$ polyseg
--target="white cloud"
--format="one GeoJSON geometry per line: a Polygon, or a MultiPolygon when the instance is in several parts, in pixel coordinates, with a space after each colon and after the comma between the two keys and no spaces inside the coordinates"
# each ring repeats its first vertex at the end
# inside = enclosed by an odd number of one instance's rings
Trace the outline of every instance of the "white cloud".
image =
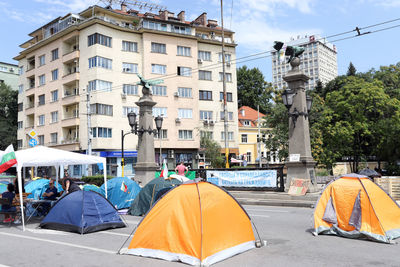
{"type": "Polygon", "coordinates": [[[390,7],[388,8],[395,7],[400,7],[400,0],[376,0],[371,2],[375,3],[374,4],[385,7],[390,7]]]}
{"type": "Polygon", "coordinates": [[[83,10],[89,6],[97,4],[101,1],[97,0],[84,0],[86,1],[78,0],[69,0],[71,1],[65,0],[33,0],[36,2],[43,3],[50,6],[60,6],[66,8],[62,11],[64,11],[64,13],[73,12],[79,12],[83,10]]]}

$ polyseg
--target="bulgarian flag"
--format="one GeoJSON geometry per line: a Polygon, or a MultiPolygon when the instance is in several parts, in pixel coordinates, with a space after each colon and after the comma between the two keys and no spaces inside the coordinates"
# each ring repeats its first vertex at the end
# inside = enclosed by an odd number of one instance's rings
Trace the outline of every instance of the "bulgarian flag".
{"type": "Polygon", "coordinates": [[[13,147],[12,145],[9,145],[6,149],[5,151],[0,151],[0,173],[4,172],[5,171],[17,163],[17,162],[13,147]]]}
{"type": "Polygon", "coordinates": [[[161,172],[160,177],[164,177],[162,178],[166,179],[168,178],[168,170],[165,158],[164,160],[163,167],[161,172]]]}
{"type": "Polygon", "coordinates": [[[128,189],[127,185],[123,182],[122,182],[120,190],[124,192],[127,192],[128,190],[128,189]]]}

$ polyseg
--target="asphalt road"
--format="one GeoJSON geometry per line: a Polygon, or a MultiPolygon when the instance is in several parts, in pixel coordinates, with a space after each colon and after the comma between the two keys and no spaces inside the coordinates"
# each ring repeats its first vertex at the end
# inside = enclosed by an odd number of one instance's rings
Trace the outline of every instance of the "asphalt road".
{"type": "MultiPolygon", "coordinates": [[[[400,266],[400,248],[398,244],[391,245],[361,240],[356,240],[332,236],[314,236],[309,232],[312,225],[312,209],[306,208],[295,208],[256,206],[244,206],[254,222],[262,239],[267,241],[267,246],[245,252],[213,265],[217,267],[228,266],[338,266],[400,266]]],[[[116,253],[131,233],[142,217],[124,216],[130,227],[82,235],[65,232],[37,229],[38,223],[29,223],[24,233],[19,225],[10,227],[0,224],[0,266],[142,266],[188,266],[181,263],[172,262],[128,255],[117,255],[116,253]]]]}

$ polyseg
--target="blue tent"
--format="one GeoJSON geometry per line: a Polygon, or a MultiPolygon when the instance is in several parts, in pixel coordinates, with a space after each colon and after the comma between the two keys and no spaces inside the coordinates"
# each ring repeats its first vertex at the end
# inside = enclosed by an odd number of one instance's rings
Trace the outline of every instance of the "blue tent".
{"type": "Polygon", "coordinates": [[[91,191],[84,191],[80,190],[66,195],[64,197],[57,201],[48,214],[42,221],[39,226],[42,228],[66,231],[77,232],[83,234],[111,228],[127,227],[121,219],[117,211],[108,200],[99,194],[91,191]]]}
{"type": "MultiPolygon", "coordinates": [[[[107,181],[107,197],[110,202],[118,209],[122,209],[130,207],[133,201],[139,193],[141,189],[139,185],[134,181],[129,178],[125,177],[116,177],[107,181]]],[[[105,187],[104,183],[101,187],[101,191],[102,195],[105,195],[105,187]]]]}
{"type": "Polygon", "coordinates": [[[5,193],[3,192],[7,191],[7,184],[1,183],[0,184],[0,194],[5,193]]]}
{"type": "MultiPolygon", "coordinates": [[[[42,195],[49,187],[49,179],[36,179],[38,180],[31,181],[29,184],[25,185],[25,192],[28,193],[32,193],[27,198],[40,199],[42,195]]],[[[58,192],[59,192],[63,191],[62,187],[58,182],[57,184],[57,188],[58,192]]]]}
{"type": "Polygon", "coordinates": [[[101,191],[101,188],[100,187],[93,184],[87,184],[83,185],[83,190],[86,191],[93,191],[97,193],[102,194],[104,196],[101,191]]]}

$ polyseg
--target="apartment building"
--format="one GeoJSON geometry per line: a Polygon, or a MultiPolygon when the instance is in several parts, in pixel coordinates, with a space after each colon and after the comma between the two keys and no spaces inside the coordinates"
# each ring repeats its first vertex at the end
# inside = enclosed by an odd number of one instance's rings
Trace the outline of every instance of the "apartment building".
{"type": "Polygon", "coordinates": [[[271,164],[280,163],[278,155],[278,151],[269,148],[264,144],[262,139],[267,137],[268,132],[270,129],[262,127],[262,123],[265,119],[265,115],[250,107],[246,106],[243,106],[238,109],[238,119],[239,135],[238,139],[239,145],[239,160],[246,160],[247,164],[251,164],[255,165],[259,164],[258,160],[261,158],[262,164],[271,164]]]}
{"type": "MultiPolygon", "coordinates": [[[[334,79],[338,75],[337,64],[337,53],[336,46],[328,42],[323,38],[318,35],[314,35],[310,36],[306,36],[302,38],[298,35],[297,39],[293,38],[284,45],[305,47],[304,53],[300,56],[301,62],[300,68],[304,73],[310,77],[310,79],[305,86],[306,90],[314,89],[317,85],[317,81],[321,81],[324,84],[334,79]]],[[[287,63],[287,60],[278,59],[278,55],[276,52],[272,52],[272,77],[273,75],[272,83],[276,88],[281,89],[288,88],[287,83],[283,80],[283,76],[291,69],[290,64],[287,63]]]]}
{"type": "MultiPolygon", "coordinates": [[[[224,132],[221,100],[222,86],[222,32],[216,21],[208,19],[205,12],[193,21],[186,21],[184,10],[177,15],[166,10],[156,14],[148,12],[143,14],[122,4],[121,9],[115,9],[92,6],[77,14],[67,14],[52,21],[31,33],[31,39],[21,45],[24,50],[16,57],[23,72],[19,80],[24,89],[18,96],[18,149],[29,148],[27,132],[35,128],[39,144],[67,150],[85,152],[88,148],[88,120],[87,103],[90,105],[91,142],[93,153],[107,158],[109,175],[121,175],[121,131],[128,132],[130,128],[126,114],[132,111],[138,113],[138,108],[135,103],[142,94],[137,73],[148,79],[162,79],[163,83],[152,87],[153,100],[157,103],[153,109],[153,116],[163,115],[162,133],[155,140],[155,159],[158,163],[160,146],[163,158],[167,158],[171,169],[179,160],[196,169],[199,157],[200,135],[207,134],[224,146],[224,132]]],[[[237,99],[234,33],[224,29],[227,66],[226,71],[229,124],[228,133],[230,153],[238,153],[237,99]]],[[[124,139],[125,175],[133,175],[137,154],[137,135],[129,134],[124,139]]],[[[75,166],[72,175],[77,176],[82,172],[75,166]]]]}
{"type": "Polygon", "coordinates": [[[22,91],[24,89],[18,86],[19,74],[19,69],[17,65],[4,62],[0,62],[0,84],[3,83],[10,86],[13,90],[18,90],[22,91]]]}

